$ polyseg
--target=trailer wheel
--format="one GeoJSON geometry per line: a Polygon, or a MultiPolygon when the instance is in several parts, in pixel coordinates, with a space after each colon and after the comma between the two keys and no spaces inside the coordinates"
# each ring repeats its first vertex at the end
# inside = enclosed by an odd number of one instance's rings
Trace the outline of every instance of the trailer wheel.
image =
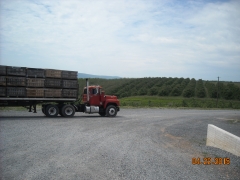
{"type": "Polygon", "coordinates": [[[63,116],[66,117],[70,117],[74,116],[75,112],[75,108],[71,105],[64,105],[61,110],[63,116]]]}
{"type": "Polygon", "coordinates": [[[117,110],[115,106],[113,105],[109,105],[106,110],[106,115],[109,117],[115,117],[117,114],[117,110]]]}
{"type": "Polygon", "coordinates": [[[59,110],[58,106],[50,104],[50,105],[47,106],[45,110],[45,115],[49,117],[55,117],[59,114],[59,110]]]}
{"type": "Polygon", "coordinates": [[[105,112],[99,112],[99,115],[103,117],[107,115],[106,114],[105,112]]]}

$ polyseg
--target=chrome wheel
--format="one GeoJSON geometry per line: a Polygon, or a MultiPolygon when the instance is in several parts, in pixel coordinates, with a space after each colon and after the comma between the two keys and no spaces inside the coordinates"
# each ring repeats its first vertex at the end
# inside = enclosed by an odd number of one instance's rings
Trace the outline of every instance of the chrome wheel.
{"type": "Polygon", "coordinates": [[[109,111],[109,115],[113,116],[114,115],[116,111],[115,108],[110,108],[109,111]]]}
{"type": "Polygon", "coordinates": [[[67,107],[65,110],[65,114],[68,116],[72,115],[73,113],[73,109],[71,107],[67,107]]]}
{"type": "Polygon", "coordinates": [[[109,117],[115,117],[117,113],[117,111],[116,106],[112,105],[109,105],[106,110],[106,115],[109,117]]]}
{"type": "Polygon", "coordinates": [[[58,106],[50,104],[50,105],[47,106],[45,110],[45,112],[46,116],[51,117],[56,117],[58,115],[59,111],[58,106]]]}
{"type": "Polygon", "coordinates": [[[57,111],[55,107],[52,107],[48,109],[48,114],[52,116],[56,114],[57,111]]]}
{"type": "Polygon", "coordinates": [[[75,112],[75,108],[71,105],[69,104],[67,104],[63,106],[61,110],[63,116],[66,117],[70,117],[74,116],[75,112]]]}

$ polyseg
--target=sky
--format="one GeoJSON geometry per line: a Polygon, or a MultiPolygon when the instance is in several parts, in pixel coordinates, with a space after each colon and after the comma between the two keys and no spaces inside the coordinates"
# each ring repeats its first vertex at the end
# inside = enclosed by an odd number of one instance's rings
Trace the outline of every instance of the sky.
{"type": "Polygon", "coordinates": [[[116,76],[129,78],[152,77],[178,77],[208,80],[216,80],[219,76],[221,81],[240,81],[240,0],[234,0],[139,0],[15,0],[0,0],[0,65],[54,69],[71,70],[89,74],[116,76]]]}

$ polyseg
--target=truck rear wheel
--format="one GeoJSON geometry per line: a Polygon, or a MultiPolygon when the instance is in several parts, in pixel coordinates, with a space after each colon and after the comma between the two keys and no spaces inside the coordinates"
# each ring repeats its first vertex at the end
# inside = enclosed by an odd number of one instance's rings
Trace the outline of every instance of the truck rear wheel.
{"type": "Polygon", "coordinates": [[[70,117],[74,116],[75,112],[75,108],[71,105],[64,105],[61,110],[62,116],[66,117],[70,117]]]}
{"type": "Polygon", "coordinates": [[[50,104],[50,105],[47,106],[45,110],[45,115],[49,117],[55,117],[59,114],[59,110],[58,106],[50,104]]]}
{"type": "Polygon", "coordinates": [[[109,105],[106,110],[106,115],[109,117],[115,117],[117,114],[117,108],[113,105],[109,105]]]}

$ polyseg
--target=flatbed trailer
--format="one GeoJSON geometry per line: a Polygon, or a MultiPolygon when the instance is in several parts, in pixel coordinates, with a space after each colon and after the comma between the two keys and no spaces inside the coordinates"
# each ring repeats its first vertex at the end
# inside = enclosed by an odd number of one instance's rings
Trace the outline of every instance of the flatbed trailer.
{"type": "Polygon", "coordinates": [[[21,106],[25,107],[29,106],[29,112],[32,112],[32,107],[34,111],[35,114],[36,112],[36,105],[39,104],[50,103],[48,102],[55,103],[72,103],[76,102],[76,99],[64,98],[58,98],[60,99],[52,98],[0,98],[0,107],[12,107],[21,106]]]}

